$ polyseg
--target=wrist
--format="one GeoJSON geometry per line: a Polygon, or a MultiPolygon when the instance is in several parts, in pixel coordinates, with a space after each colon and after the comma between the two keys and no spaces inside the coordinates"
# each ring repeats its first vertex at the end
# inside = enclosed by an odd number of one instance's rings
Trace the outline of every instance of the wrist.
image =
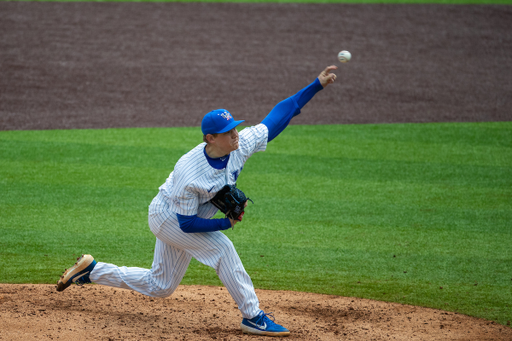
{"type": "Polygon", "coordinates": [[[223,231],[224,230],[231,228],[233,226],[230,219],[228,218],[224,218],[220,220],[222,220],[221,226],[223,231]]]}

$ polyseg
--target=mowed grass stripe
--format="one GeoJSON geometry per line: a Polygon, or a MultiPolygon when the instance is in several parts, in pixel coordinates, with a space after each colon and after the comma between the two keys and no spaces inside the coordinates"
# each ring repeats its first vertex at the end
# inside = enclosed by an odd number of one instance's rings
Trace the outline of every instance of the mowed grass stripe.
{"type": "MultiPolygon", "coordinates": [[[[238,184],[256,203],[249,206],[244,222],[225,232],[233,241],[256,286],[260,288],[306,291],[400,302],[456,311],[505,323],[509,320],[512,303],[512,231],[512,122],[490,123],[397,124],[373,125],[289,126],[264,152],[254,155],[247,163],[238,184]]],[[[128,266],[151,267],[154,239],[147,225],[147,207],[179,157],[202,141],[199,128],[149,128],[143,129],[68,130],[58,131],[0,131],[0,226],[3,232],[0,241],[0,281],[10,283],[54,283],[63,269],[81,253],[91,253],[100,260],[128,266]]],[[[221,285],[213,269],[193,261],[182,283],[221,285]]]]}

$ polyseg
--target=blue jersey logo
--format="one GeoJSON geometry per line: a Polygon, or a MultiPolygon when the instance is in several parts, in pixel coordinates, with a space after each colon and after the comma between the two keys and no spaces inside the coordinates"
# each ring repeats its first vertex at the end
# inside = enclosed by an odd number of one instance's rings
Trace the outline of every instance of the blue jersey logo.
{"type": "Polygon", "coordinates": [[[231,173],[231,175],[233,176],[235,183],[237,180],[239,175],[243,168],[242,166],[242,168],[231,173]]]}

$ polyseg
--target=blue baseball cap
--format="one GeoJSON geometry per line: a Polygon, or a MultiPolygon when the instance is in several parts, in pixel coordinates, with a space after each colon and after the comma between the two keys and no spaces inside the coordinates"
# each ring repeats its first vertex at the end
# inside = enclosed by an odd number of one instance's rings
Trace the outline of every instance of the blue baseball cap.
{"type": "Polygon", "coordinates": [[[226,133],[246,120],[235,121],[231,114],[227,110],[223,109],[218,109],[210,112],[205,115],[202,121],[201,128],[204,135],[211,134],[226,133]]]}

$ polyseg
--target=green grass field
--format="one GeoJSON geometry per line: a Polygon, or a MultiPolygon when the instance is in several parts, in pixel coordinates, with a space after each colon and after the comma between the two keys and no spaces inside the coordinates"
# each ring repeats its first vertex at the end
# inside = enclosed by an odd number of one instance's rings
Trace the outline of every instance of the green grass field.
{"type": "MultiPolygon", "coordinates": [[[[512,316],[512,122],[484,123],[291,126],[269,145],[267,152],[255,154],[247,163],[237,184],[256,202],[249,207],[242,223],[225,232],[235,245],[257,288],[293,290],[377,299],[444,309],[493,320],[505,324],[512,316]]],[[[154,239],[147,225],[147,207],[180,156],[198,144],[202,138],[199,128],[26,131],[0,131],[0,283],[55,283],[62,270],[80,253],[91,253],[99,260],[130,266],[151,267],[154,239]]],[[[212,269],[193,260],[182,284],[222,285],[212,269]]]]}

